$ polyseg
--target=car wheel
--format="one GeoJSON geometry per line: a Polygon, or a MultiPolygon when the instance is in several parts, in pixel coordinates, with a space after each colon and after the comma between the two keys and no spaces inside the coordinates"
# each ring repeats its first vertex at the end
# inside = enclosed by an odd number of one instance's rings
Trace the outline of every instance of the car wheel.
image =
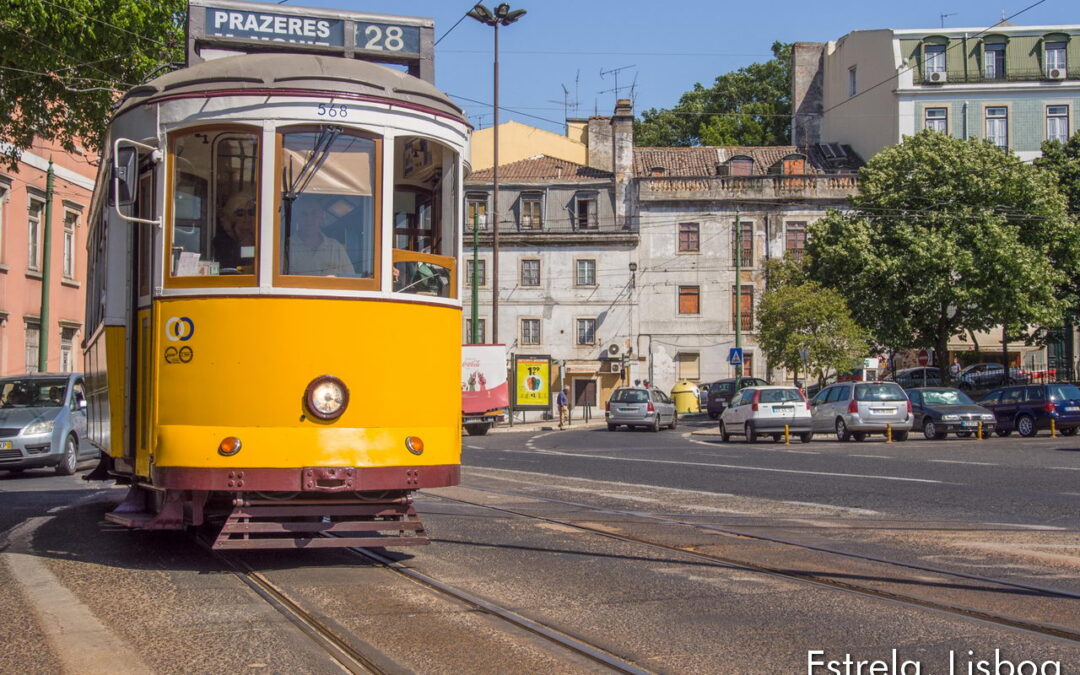
{"type": "Polygon", "coordinates": [[[897,431],[892,434],[893,440],[897,442],[903,442],[908,439],[909,431],[897,431]]]}
{"type": "Polygon", "coordinates": [[[814,434],[813,432],[806,432],[800,434],[800,439],[803,444],[809,443],[813,440],[814,434]]]}
{"type": "Polygon", "coordinates": [[[616,431],[618,425],[612,424],[608,424],[607,427],[608,431],[616,431]]]}
{"type": "Polygon", "coordinates": [[[74,437],[70,435],[65,439],[64,451],[60,462],[56,468],[56,475],[69,476],[75,474],[78,459],[77,456],[77,445],[74,437]]]}
{"type": "Polygon", "coordinates": [[[660,421],[660,417],[658,412],[655,418],[649,427],[648,427],[650,431],[654,432],[658,432],[661,428],[660,421]]]}
{"type": "Polygon", "coordinates": [[[926,439],[931,440],[941,440],[945,438],[947,434],[939,431],[933,421],[929,419],[924,421],[923,432],[926,439]]]}
{"type": "Polygon", "coordinates": [[[1037,431],[1033,418],[1028,415],[1022,415],[1017,420],[1016,426],[1019,434],[1024,437],[1031,437],[1036,435],[1037,431]]]}
{"type": "Polygon", "coordinates": [[[851,434],[842,418],[837,418],[835,427],[837,440],[841,442],[848,442],[851,438],[851,434]]]}
{"type": "Polygon", "coordinates": [[[867,433],[863,432],[855,432],[851,435],[856,442],[863,442],[867,437],[867,433]]]}
{"type": "Polygon", "coordinates": [[[747,443],[757,443],[757,436],[750,422],[747,422],[744,427],[744,431],[747,443]]]}
{"type": "Polygon", "coordinates": [[[1007,437],[1011,434],[1011,430],[1003,429],[995,429],[995,433],[1001,438],[1007,437]]]}
{"type": "Polygon", "coordinates": [[[1062,436],[1072,436],[1077,434],[1078,427],[1072,427],[1070,428],[1060,429],[1062,436]]]}
{"type": "Polygon", "coordinates": [[[730,434],[727,432],[726,427],[723,421],[720,421],[719,426],[720,433],[722,442],[726,443],[730,441],[730,434]]]}
{"type": "Polygon", "coordinates": [[[678,416],[677,412],[673,414],[672,420],[669,426],[669,429],[674,430],[676,429],[678,422],[678,416]]]}

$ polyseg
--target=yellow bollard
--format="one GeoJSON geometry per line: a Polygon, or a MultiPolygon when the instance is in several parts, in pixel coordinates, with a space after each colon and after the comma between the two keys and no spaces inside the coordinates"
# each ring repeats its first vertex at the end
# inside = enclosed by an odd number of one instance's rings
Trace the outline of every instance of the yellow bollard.
{"type": "Polygon", "coordinates": [[[1050,434],[1051,438],[1055,438],[1056,436],[1056,426],[1054,418],[1050,418],[1050,434]]]}
{"type": "Polygon", "coordinates": [[[790,438],[789,425],[785,425],[784,429],[785,445],[790,445],[790,438]]]}
{"type": "Polygon", "coordinates": [[[983,440],[983,424],[980,420],[977,425],[977,431],[976,438],[979,442],[983,440]]]}
{"type": "Polygon", "coordinates": [[[887,424],[886,443],[893,443],[892,437],[892,433],[891,424],[887,424]]]}

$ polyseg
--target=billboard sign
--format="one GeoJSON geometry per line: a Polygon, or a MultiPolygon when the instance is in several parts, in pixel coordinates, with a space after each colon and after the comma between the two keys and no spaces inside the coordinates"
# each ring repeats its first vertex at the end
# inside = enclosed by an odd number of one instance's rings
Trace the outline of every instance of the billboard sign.
{"type": "Polygon", "coordinates": [[[513,407],[520,410],[551,410],[551,359],[549,355],[515,355],[514,360],[515,385],[513,407]]]}

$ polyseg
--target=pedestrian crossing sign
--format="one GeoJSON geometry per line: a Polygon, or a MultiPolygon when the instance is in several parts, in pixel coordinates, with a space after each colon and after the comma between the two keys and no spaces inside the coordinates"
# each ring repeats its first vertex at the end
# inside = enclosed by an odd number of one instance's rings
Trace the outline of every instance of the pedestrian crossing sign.
{"type": "Polygon", "coordinates": [[[730,365],[737,366],[743,365],[743,352],[742,348],[730,348],[728,360],[730,365]]]}

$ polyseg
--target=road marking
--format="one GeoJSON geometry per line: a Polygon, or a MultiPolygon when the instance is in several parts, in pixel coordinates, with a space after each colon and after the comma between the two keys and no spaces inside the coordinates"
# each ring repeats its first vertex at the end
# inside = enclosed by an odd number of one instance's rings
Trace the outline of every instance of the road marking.
{"type": "Polygon", "coordinates": [[[1075,496],[1080,497],[1080,493],[1074,492],[1065,492],[1063,493],[1059,493],[1065,496],[1075,496]]]}
{"type": "Polygon", "coordinates": [[[938,460],[928,460],[935,463],[958,464],[971,465],[988,466],[1001,466],[996,463],[978,462],[955,460],[944,460],[940,459],[938,460]]]}
{"type": "Polygon", "coordinates": [[[1053,526],[1024,524],[1006,523],[989,522],[983,524],[985,525],[1001,527],[1006,527],[1029,530],[1046,531],[1064,531],[1068,528],[1053,526]]]}
{"type": "Polygon", "coordinates": [[[959,485],[959,483],[925,479],[890,476],[882,476],[787,469],[693,462],[642,458],[614,457],[548,450],[536,450],[540,453],[568,457],[576,457],[589,459],[664,464],[691,466],[698,467],[721,468],[737,470],[824,476],[884,480],[890,481],[935,484],[959,485]]]}
{"type": "Polygon", "coordinates": [[[1058,470],[1065,470],[1080,471],[1080,467],[1048,467],[1049,469],[1058,470]]]}
{"type": "Polygon", "coordinates": [[[873,455],[859,454],[852,454],[851,457],[869,458],[892,459],[892,457],[888,456],[873,455]]]}
{"type": "Polygon", "coordinates": [[[816,455],[821,453],[817,451],[790,450],[781,449],[777,449],[776,452],[781,452],[795,454],[812,454],[816,455]]]}
{"type": "Polygon", "coordinates": [[[465,447],[471,449],[475,449],[477,450],[484,449],[480,446],[470,445],[466,445],[465,447]]]}
{"type": "Polygon", "coordinates": [[[23,589],[25,598],[39,618],[39,624],[49,641],[54,653],[66,672],[111,674],[118,673],[143,673],[152,671],[128,645],[105,626],[48,568],[41,557],[33,553],[31,542],[34,531],[53,518],[36,517],[28,520],[9,532],[10,548],[0,555],[23,589]]]}

